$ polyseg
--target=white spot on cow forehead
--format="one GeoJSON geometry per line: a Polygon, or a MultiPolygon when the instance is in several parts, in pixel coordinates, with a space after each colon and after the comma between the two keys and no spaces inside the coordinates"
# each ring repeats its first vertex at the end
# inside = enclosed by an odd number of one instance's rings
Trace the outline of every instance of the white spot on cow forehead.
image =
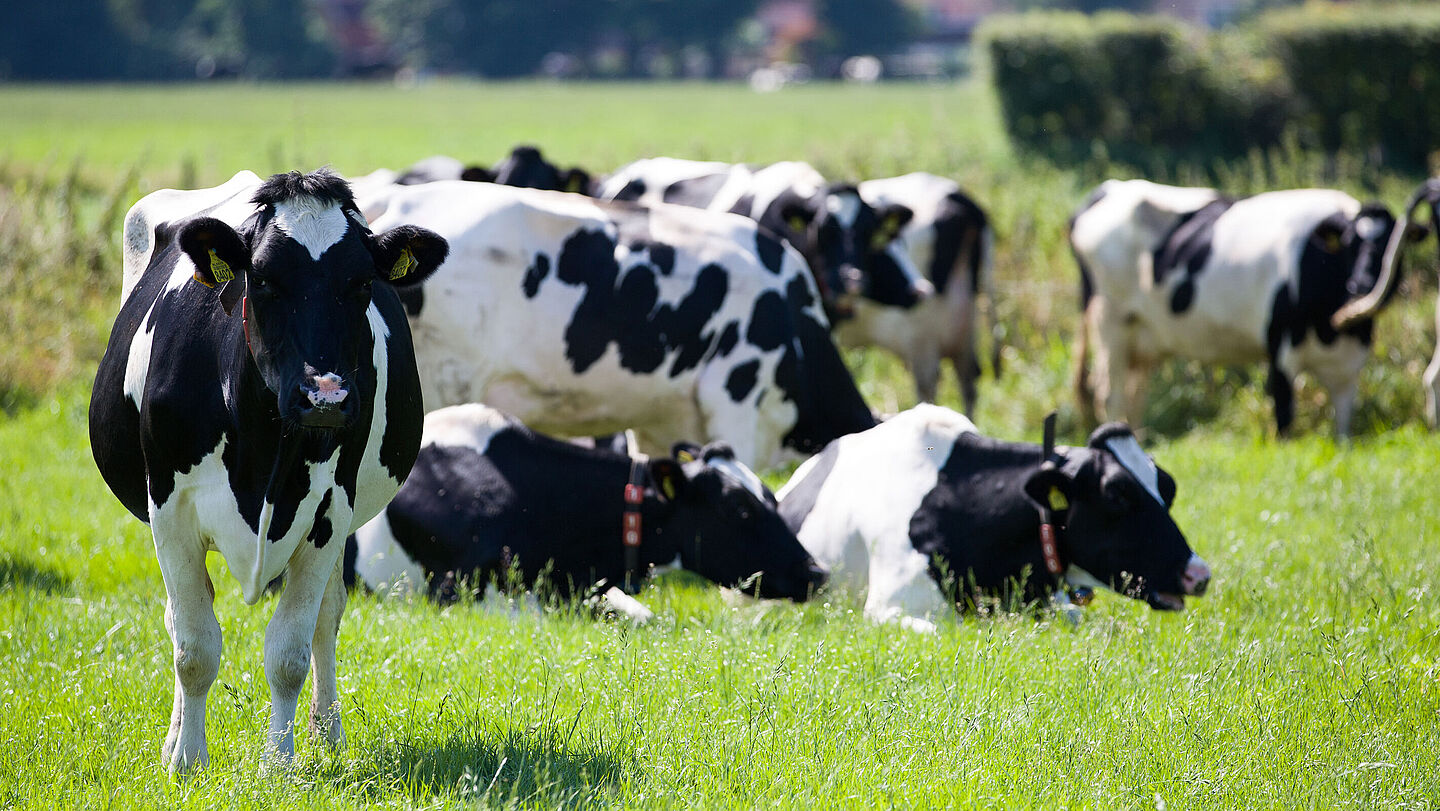
{"type": "Polygon", "coordinates": [[[274,205],[274,225],[304,247],[310,254],[311,258],[317,260],[327,249],[341,240],[346,233],[348,218],[341,206],[333,201],[303,196],[283,201],[274,205]]]}
{"type": "Polygon", "coordinates": [[[842,193],[828,195],[826,199],[826,208],[839,222],[845,228],[853,227],[860,211],[861,201],[858,194],[854,192],[844,192],[842,193]]]}
{"type": "Polygon", "coordinates": [[[1104,443],[1115,456],[1121,465],[1126,468],[1155,499],[1163,504],[1163,500],[1158,490],[1158,473],[1153,461],[1144,453],[1132,435],[1112,437],[1104,443]]]}
{"type": "Polygon", "coordinates": [[[751,469],[736,460],[717,456],[705,461],[708,466],[735,480],[762,502],[766,501],[763,482],[759,478],[751,469]]]}
{"type": "Polygon", "coordinates": [[[1385,225],[1379,218],[1373,217],[1362,217],[1355,222],[1356,233],[1362,240],[1371,241],[1378,239],[1385,230],[1385,225]]]}

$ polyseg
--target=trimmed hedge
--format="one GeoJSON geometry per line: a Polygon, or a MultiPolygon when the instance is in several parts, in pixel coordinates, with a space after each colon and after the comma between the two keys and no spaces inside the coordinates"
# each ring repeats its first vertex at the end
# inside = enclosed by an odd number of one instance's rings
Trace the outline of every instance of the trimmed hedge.
{"type": "Polygon", "coordinates": [[[1169,18],[1109,13],[1093,15],[1046,12],[990,17],[978,31],[1010,136],[1021,148],[1082,156],[1098,151],[1125,157],[1157,152],[1186,157],[1232,156],[1276,144],[1288,131],[1302,144],[1354,152],[1422,169],[1431,152],[1440,148],[1440,7],[1392,5],[1383,7],[1329,6],[1267,14],[1251,27],[1211,33],[1169,18]]]}
{"type": "Polygon", "coordinates": [[[1440,9],[1432,5],[1371,7],[1353,6],[1309,7],[1303,11],[1274,12],[1261,18],[1256,25],[1265,42],[1283,65],[1301,108],[1297,123],[1301,131],[1330,151],[1378,152],[1384,161],[1423,168],[1432,152],[1440,149],[1440,9]]]}

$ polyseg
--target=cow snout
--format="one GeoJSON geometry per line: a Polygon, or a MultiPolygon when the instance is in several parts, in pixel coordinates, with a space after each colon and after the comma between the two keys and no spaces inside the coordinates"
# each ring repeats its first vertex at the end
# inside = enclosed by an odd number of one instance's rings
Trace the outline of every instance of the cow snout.
{"type": "Polygon", "coordinates": [[[935,294],[935,289],[932,283],[928,279],[920,278],[915,281],[912,287],[912,292],[917,301],[922,301],[931,297],[935,294]]]}
{"type": "Polygon", "coordinates": [[[856,266],[847,264],[841,267],[839,273],[845,293],[851,296],[860,296],[864,291],[864,277],[862,271],[856,266]]]}
{"type": "Polygon", "coordinates": [[[318,374],[308,366],[299,388],[299,421],[302,426],[313,428],[339,428],[345,425],[352,408],[348,388],[340,375],[333,373],[318,374]]]}
{"type": "Polygon", "coordinates": [[[1201,596],[1207,591],[1211,578],[1211,570],[1207,563],[1197,555],[1192,555],[1186,566],[1182,579],[1182,584],[1187,595],[1201,596]]]}

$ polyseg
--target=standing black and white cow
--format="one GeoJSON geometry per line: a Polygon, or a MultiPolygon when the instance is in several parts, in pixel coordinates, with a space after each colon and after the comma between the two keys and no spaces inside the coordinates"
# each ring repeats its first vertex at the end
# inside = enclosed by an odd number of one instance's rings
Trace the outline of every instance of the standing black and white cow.
{"type": "MultiPolygon", "coordinates": [[[[935,293],[910,308],[887,305],[862,298],[855,302],[854,317],[837,323],[836,336],[842,343],[856,346],[877,345],[898,354],[913,374],[919,400],[934,402],[943,358],[948,358],[956,374],[967,413],[974,413],[977,401],[977,382],[980,372],[976,340],[977,300],[983,300],[992,338],[992,369],[998,373],[1000,340],[995,319],[992,278],[993,236],[986,214],[953,180],[919,172],[898,177],[863,181],[858,188],[863,200],[877,210],[900,204],[915,212],[896,241],[933,286],[935,293]]],[[[888,253],[877,261],[888,261],[888,253]]]]}
{"type": "MultiPolygon", "coordinates": [[[[1383,260],[1380,278],[1369,293],[1347,304],[1337,312],[1332,322],[1337,329],[1347,329],[1371,320],[1393,296],[1397,289],[1401,275],[1401,258],[1406,242],[1422,240],[1432,232],[1440,236],[1440,178],[1432,178],[1415,190],[1405,207],[1400,223],[1393,231],[1383,260]],[[1423,202],[1430,210],[1431,226],[1427,227],[1415,221],[1414,212],[1423,202]]],[[[1436,322],[1437,330],[1437,345],[1433,356],[1423,375],[1426,401],[1425,415],[1432,428],[1440,427],[1440,298],[1437,298],[1436,322]]]]}
{"type": "Polygon", "coordinates": [[[747,216],[795,246],[808,262],[830,318],[839,320],[850,316],[859,297],[897,307],[911,307],[931,293],[931,288],[902,249],[892,243],[913,213],[903,205],[893,204],[875,208],[865,202],[854,185],[829,183],[814,168],[802,162],[783,162],[756,169],[744,165],[654,157],[628,164],[595,185],[599,199],[671,203],[747,216]]]}
{"type": "Polygon", "coordinates": [[[490,580],[518,576],[521,587],[542,582],[563,598],[586,592],[592,585],[635,586],[656,566],[677,565],[725,586],[736,587],[758,596],[803,601],[824,582],[824,575],[777,514],[775,498],[752,471],[735,460],[728,446],[687,447],[681,457],[638,458],[606,449],[588,448],[540,435],[497,410],[477,403],[439,409],[426,416],[421,452],[408,481],[385,511],[356,532],[355,574],[370,588],[380,590],[428,585],[432,597],[451,598],[458,578],[467,578],[482,591],[490,580]],[[633,529],[633,546],[624,536],[633,529]]]}
{"type": "Polygon", "coordinates": [[[674,206],[599,202],[581,196],[479,183],[445,182],[416,186],[395,186],[360,202],[377,227],[411,223],[435,230],[450,240],[451,258],[424,286],[405,293],[426,402],[431,407],[485,401],[542,432],[565,436],[604,434],[633,427],[650,453],[694,437],[731,443],[740,462],[753,467],[773,466],[794,453],[813,453],[837,436],[871,427],[875,423],[832,341],[808,271],[798,253],[743,217],[674,206]]]}
{"type": "Polygon", "coordinates": [[[938,406],[922,404],[862,433],[841,438],[799,468],[779,494],[781,515],[835,583],[865,594],[865,616],[927,630],[958,606],[974,605],[981,595],[999,595],[1031,601],[1044,599],[1063,587],[1107,587],[1160,609],[1183,609],[1185,596],[1205,593],[1211,575],[1207,564],[1193,553],[1168,512],[1175,495],[1175,481],[1144,454],[1127,426],[1112,422],[1094,432],[1085,448],[1058,447],[1046,460],[1039,445],[1003,442],[980,435],[968,418],[938,406]],[[1047,562],[1042,529],[1042,510],[1052,512],[1054,569],[1047,562]]]}
{"type": "Polygon", "coordinates": [[[1301,371],[1313,375],[1331,394],[1337,435],[1348,435],[1360,373],[1369,352],[1373,323],[1366,319],[1338,331],[1331,324],[1332,315],[1350,298],[1373,289],[1395,220],[1381,204],[1363,204],[1343,192],[1319,189],[1276,191],[1237,200],[1224,197],[1213,189],[1168,187],[1139,180],[1109,181],[1100,186],[1072,221],[1070,240],[1081,271],[1084,318],[1075,354],[1075,387],[1081,411],[1094,421],[1096,408],[1110,418],[1125,417],[1134,425],[1142,419],[1149,376],[1155,363],[1169,355],[1214,363],[1270,362],[1268,390],[1274,400],[1278,432],[1285,434],[1293,418],[1293,377],[1301,371]],[[1093,389],[1085,368],[1088,342],[1097,342],[1093,389]]]}
{"type": "Polygon", "coordinates": [[[312,731],[334,745],[343,740],[335,681],[335,640],[344,606],[341,561],[345,535],[377,514],[400,487],[418,452],[423,411],[408,329],[394,285],[416,284],[440,264],[447,250],[442,238],[414,226],[372,235],[341,179],[324,172],[279,174],[264,182],[246,171],[216,189],[154,192],[137,203],[125,218],[123,303],[95,381],[90,408],[90,444],[104,479],[130,513],[150,524],[167,595],[165,622],[174,643],[175,695],[162,760],[173,773],[206,763],[205,701],[219,667],[222,641],[205,562],[207,551],[220,551],[249,605],[282,573],[287,577],[265,640],[265,671],[272,699],[268,748],[283,759],[293,755],[293,726],[299,693],[313,661],[312,731]]]}

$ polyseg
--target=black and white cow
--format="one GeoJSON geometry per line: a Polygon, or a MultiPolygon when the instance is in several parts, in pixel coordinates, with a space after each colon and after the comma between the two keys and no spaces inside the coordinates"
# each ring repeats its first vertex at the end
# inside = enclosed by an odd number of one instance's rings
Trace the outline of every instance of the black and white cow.
{"type": "Polygon", "coordinates": [[[779,494],[781,515],[820,565],[829,569],[831,582],[865,594],[865,616],[927,630],[958,606],[974,606],[982,594],[1041,601],[1062,588],[1107,587],[1160,609],[1183,609],[1185,595],[1201,595],[1209,584],[1210,568],[1194,554],[1168,512],[1175,495],[1175,481],[1144,454],[1127,426],[1112,422],[1094,432],[1085,448],[1059,447],[1045,460],[1039,445],[999,441],[979,434],[967,418],[943,407],[922,404],[862,433],[843,437],[801,466],[779,494]],[[1042,509],[1053,513],[1057,578],[1047,564],[1042,537],[1042,509]]]}
{"type": "Polygon", "coordinates": [[[832,341],[808,271],[798,253],[743,217],[675,206],[599,202],[577,195],[477,183],[443,182],[417,186],[395,186],[361,203],[377,227],[411,223],[435,230],[451,242],[450,260],[424,285],[406,296],[426,404],[431,407],[485,401],[542,432],[565,436],[604,434],[633,427],[649,453],[686,439],[726,440],[742,464],[769,467],[796,453],[813,453],[837,436],[867,428],[875,423],[832,341]]]}
{"type": "MultiPolygon", "coordinates": [[[[951,180],[921,171],[898,177],[863,181],[858,188],[863,200],[878,211],[900,204],[914,212],[896,243],[928,279],[936,293],[910,308],[886,305],[862,297],[855,302],[854,317],[837,323],[835,333],[842,344],[883,347],[899,355],[913,374],[919,400],[934,402],[943,358],[949,360],[956,374],[967,413],[975,413],[979,367],[976,339],[977,301],[983,300],[992,336],[992,368],[998,372],[1000,342],[995,318],[992,280],[993,234],[984,211],[951,180]]],[[[888,253],[876,261],[888,262],[888,253]]]]}
{"type": "Polygon", "coordinates": [[[340,563],[346,535],[378,513],[400,487],[418,452],[423,412],[409,332],[395,286],[418,283],[444,260],[447,245],[434,234],[412,226],[372,235],[341,179],[324,172],[279,174],[265,181],[246,171],[216,189],[155,192],[136,203],[125,220],[123,303],[96,376],[90,408],[90,444],[104,480],[131,514],[150,524],[167,595],[165,622],[174,643],[175,696],[161,759],[173,773],[206,763],[205,700],[219,668],[222,641],[204,558],[218,550],[237,579],[245,602],[254,605],[270,582],[284,573],[285,585],[266,633],[264,665],[272,700],[268,749],[285,760],[293,754],[293,726],[300,689],[314,662],[311,730],[334,745],[343,740],[335,681],[335,640],[345,600],[340,563]]]}
{"type": "MultiPolygon", "coordinates": [[[[1432,178],[1415,190],[1405,207],[1400,223],[1393,231],[1383,260],[1380,278],[1369,293],[1347,304],[1337,312],[1332,322],[1337,329],[1347,329],[1371,320],[1393,296],[1397,289],[1401,275],[1402,253],[1406,242],[1422,240],[1431,233],[1440,234],[1440,178],[1432,178]],[[1415,220],[1414,213],[1422,202],[1429,207],[1431,223],[1429,227],[1415,220]]],[[[1436,322],[1437,330],[1437,344],[1435,352],[1423,375],[1426,401],[1425,417],[1432,428],[1440,427],[1440,298],[1437,298],[1436,322]]]]}
{"type": "Polygon", "coordinates": [[[630,163],[596,184],[599,199],[672,203],[747,216],[799,249],[811,268],[829,316],[836,321],[851,316],[856,300],[863,297],[888,306],[911,307],[933,291],[903,250],[892,244],[913,212],[899,203],[875,208],[865,202],[854,185],[829,183],[814,168],[802,162],[783,162],[756,169],[744,165],[670,158],[651,158],[630,163]]]}
{"type": "MultiPolygon", "coordinates": [[[[530,145],[517,145],[505,159],[489,168],[476,165],[468,166],[456,158],[438,155],[423,159],[398,173],[387,170],[379,170],[365,179],[374,178],[386,184],[417,185],[445,180],[463,180],[497,183],[503,185],[590,194],[592,182],[590,174],[577,166],[564,171],[545,158],[538,147],[530,145]]],[[[357,186],[364,181],[357,178],[357,186]]]]}
{"type": "Polygon", "coordinates": [[[516,575],[521,586],[542,582],[562,598],[584,593],[593,586],[636,586],[656,566],[678,565],[718,583],[764,597],[804,600],[824,582],[824,575],[777,514],[775,498],[752,471],[735,460],[728,446],[688,447],[677,457],[636,458],[607,449],[594,449],[536,434],[518,421],[486,405],[468,404],[435,410],[426,416],[421,451],[408,481],[385,511],[356,532],[355,574],[370,588],[381,591],[427,585],[432,597],[453,598],[458,578],[467,578],[482,591],[492,578],[503,584],[516,575]],[[626,560],[626,512],[637,515],[633,560],[626,560]]]}
{"type": "Polygon", "coordinates": [[[1099,187],[1072,221],[1070,239],[1081,273],[1084,316],[1075,354],[1075,386],[1082,413],[1094,420],[1096,408],[1111,419],[1123,416],[1137,426],[1142,418],[1149,376],[1156,361],[1172,355],[1212,363],[1270,362],[1268,390],[1274,401],[1278,430],[1284,435],[1293,419],[1293,377],[1301,371],[1313,375],[1331,394],[1337,435],[1348,435],[1360,373],[1369,352],[1373,323],[1366,319],[1338,331],[1331,324],[1332,315],[1350,298],[1373,288],[1395,220],[1381,204],[1363,204],[1343,192],[1320,189],[1276,191],[1236,200],[1211,189],[1166,187],[1141,180],[1110,181],[1099,187]],[[1097,343],[1093,388],[1085,367],[1089,340],[1097,343]]]}

